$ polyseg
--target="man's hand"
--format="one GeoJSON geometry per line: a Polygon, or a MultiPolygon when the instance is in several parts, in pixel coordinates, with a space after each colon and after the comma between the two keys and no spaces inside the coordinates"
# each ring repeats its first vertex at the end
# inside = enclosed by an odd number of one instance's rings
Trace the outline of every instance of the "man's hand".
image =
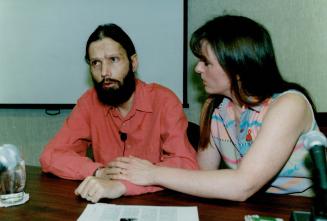
{"type": "Polygon", "coordinates": [[[81,183],[75,191],[75,195],[79,195],[83,198],[88,200],[94,203],[98,202],[101,198],[107,198],[112,199],[117,198],[123,195],[126,191],[126,187],[121,182],[117,181],[100,178],[92,176],[89,176],[81,183]]]}

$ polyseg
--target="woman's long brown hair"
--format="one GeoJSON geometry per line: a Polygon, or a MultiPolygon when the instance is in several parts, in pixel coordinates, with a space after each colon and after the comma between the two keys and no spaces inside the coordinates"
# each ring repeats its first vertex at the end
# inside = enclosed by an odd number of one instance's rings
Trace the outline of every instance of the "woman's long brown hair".
{"type": "MultiPolygon", "coordinates": [[[[292,82],[288,82],[283,79],[278,68],[271,38],[269,33],[263,26],[248,18],[241,16],[223,15],[225,16],[219,16],[207,22],[193,33],[190,42],[190,47],[194,55],[199,58],[203,58],[202,51],[202,44],[204,40],[210,44],[214,51],[219,63],[231,81],[231,90],[240,104],[245,104],[249,106],[257,105],[266,99],[271,97],[276,93],[280,93],[292,89],[302,92],[308,99],[313,107],[314,113],[316,113],[315,106],[307,90],[300,85],[292,82]],[[248,100],[247,97],[255,97],[255,100],[248,100]]],[[[200,135],[199,148],[202,149],[206,148],[210,140],[211,119],[214,109],[219,105],[222,100],[222,96],[218,95],[210,95],[203,107],[200,119],[200,135]]]]}

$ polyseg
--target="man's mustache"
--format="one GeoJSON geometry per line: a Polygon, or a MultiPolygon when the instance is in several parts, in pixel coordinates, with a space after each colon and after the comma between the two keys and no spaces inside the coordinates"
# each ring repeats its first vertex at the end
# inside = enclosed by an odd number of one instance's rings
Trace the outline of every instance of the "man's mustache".
{"type": "Polygon", "coordinates": [[[100,83],[100,84],[107,83],[116,83],[120,84],[122,83],[118,80],[110,78],[107,78],[103,79],[100,83]]]}

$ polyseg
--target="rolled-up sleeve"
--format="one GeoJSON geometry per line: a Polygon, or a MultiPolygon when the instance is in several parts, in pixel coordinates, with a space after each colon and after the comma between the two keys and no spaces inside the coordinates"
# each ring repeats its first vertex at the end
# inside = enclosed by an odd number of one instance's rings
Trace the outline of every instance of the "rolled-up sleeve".
{"type": "Polygon", "coordinates": [[[86,156],[87,149],[90,144],[90,129],[88,115],[86,108],[82,100],[79,100],[68,118],[64,122],[62,127],[56,135],[45,147],[39,158],[43,173],[44,172],[53,173],[53,174],[66,179],[81,180],[90,175],[102,164],[93,162],[91,159],[86,156]]]}

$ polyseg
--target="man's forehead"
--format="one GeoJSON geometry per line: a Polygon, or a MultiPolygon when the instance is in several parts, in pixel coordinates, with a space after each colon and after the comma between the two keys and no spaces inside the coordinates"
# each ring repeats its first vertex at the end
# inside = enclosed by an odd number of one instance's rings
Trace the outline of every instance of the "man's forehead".
{"type": "Polygon", "coordinates": [[[90,57],[100,55],[102,54],[103,56],[105,55],[112,54],[124,56],[125,55],[127,56],[126,50],[122,47],[120,43],[117,42],[110,38],[106,38],[108,37],[92,42],[90,45],[89,50],[90,57]]]}

